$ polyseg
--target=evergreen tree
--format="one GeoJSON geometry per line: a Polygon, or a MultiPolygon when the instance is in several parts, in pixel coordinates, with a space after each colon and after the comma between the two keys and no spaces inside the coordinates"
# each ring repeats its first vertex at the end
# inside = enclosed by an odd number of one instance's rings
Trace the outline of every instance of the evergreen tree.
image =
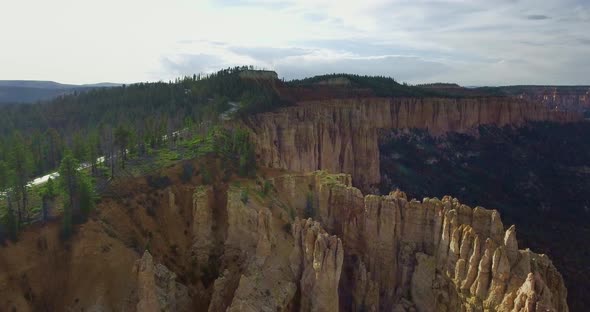
{"type": "Polygon", "coordinates": [[[64,204],[63,225],[63,233],[67,238],[72,232],[72,225],[74,217],[80,217],[84,221],[94,206],[95,199],[94,188],[92,180],[79,169],[79,164],[70,151],[66,149],[59,171],[59,184],[61,189],[64,193],[66,199],[64,204]]]}
{"type": "Polygon", "coordinates": [[[89,157],[88,158],[89,152],[89,148],[88,144],[84,139],[80,132],[76,132],[73,137],[72,142],[72,149],[73,157],[79,161],[81,162],[85,162],[89,157]]]}
{"type": "Polygon", "coordinates": [[[0,161],[0,193],[4,193],[8,187],[10,183],[9,182],[9,168],[5,161],[1,160],[0,161]]]}
{"type": "Polygon", "coordinates": [[[54,128],[49,128],[45,135],[47,143],[47,149],[46,153],[47,163],[47,168],[57,168],[62,157],[64,146],[63,141],[58,131],[54,128]]]}
{"type": "Polygon", "coordinates": [[[32,157],[33,169],[33,173],[36,175],[40,175],[46,172],[47,166],[45,162],[44,145],[44,139],[42,134],[39,130],[35,130],[31,137],[31,144],[30,148],[32,157]]]}
{"type": "Polygon", "coordinates": [[[94,208],[96,200],[96,195],[94,190],[94,186],[90,177],[81,172],[80,171],[79,182],[79,204],[81,211],[81,215],[84,221],[90,213],[94,208]]]}
{"type": "Polygon", "coordinates": [[[53,179],[49,178],[45,184],[41,192],[42,202],[42,220],[45,221],[49,218],[49,212],[53,209],[55,200],[57,196],[57,191],[54,185],[53,179]]]}
{"type": "Polygon", "coordinates": [[[0,161],[0,199],[5,199],[6,205],[6,211],[5,218],[4,222],[10,239],[16,240],[18,232],[18,226],[15,214],[13,209],[12,202],[12,191],[10,187],[12,183],[13,175],[12,171],[9,169],[8,164],[3,161],[0,161]]]}
{"type": "Polygon", "coordinates": [[[78,210],[75,204],[78,193],[79,177],[78,172],[79,164],[70,151],[66,150],[59,169],[59,181],[60,187],[65,193],[69,209],[78,210]]]}
{"type": "Polygon", "coordinates": [[[19,226],[24,222],[25,216],[28,212],[28,184],[31,173],[32,164],[30,151],[25,146],[24,138],[18,132],[14,134],[12,151],[11,156],[11,162],[10,166],[12,167],[14,174],[14,178],[12,179],[13,189],[17,201],[17,219],[19,226]]]}
{"type": "Polygon", "coordinates": [[[99,151],[100,149],[100,143],[98,133],[95,131],[88,136],[87,146],[88,154],[89,161],[91,165],[91,170],[92,174],[97,174],[98,157],[100,157],[99,151]]]}
{"type": "Polygon", "coordinates": [[[16,218],[14,210],[12,204],[12,199],[11,197],[12,191],[7,191],[6,193],[7,201],[7,205],[6,222],[8,233],[10,238],[14,241],[18,238],[19,226],[19,224],[16,218]]]}
{"type": "Polygon", "coordinates": [[[114,134],[114,144],[118,147],[120,151],[120,155],[122,156],[122,161],[121,163],[123,168],[125,168],[125,162],[127,159],[127,150],[129,143],[131,135],[131,132],[125,127],[121,125],[121,126],[117,127],[114,134]]]}

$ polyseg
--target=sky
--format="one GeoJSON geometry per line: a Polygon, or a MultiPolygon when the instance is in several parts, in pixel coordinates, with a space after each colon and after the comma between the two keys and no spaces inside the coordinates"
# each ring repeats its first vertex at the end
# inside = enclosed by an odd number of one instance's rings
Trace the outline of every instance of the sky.
{"type": "Polygon", "coordinates": [[[328,73],[350,73],[389,76],[406,83],[453,82],[468,86],[524,84],[590,85],[590,0],[323,0],[167,0],[51,0],[0,0],[0,80],[50,80],[74,84],[105,82],[129,83],[144,81],[167,81],[180,76],[211,72],[235,65],[249,65],[277,71],[280,78],[293,79],[328,73]]]}

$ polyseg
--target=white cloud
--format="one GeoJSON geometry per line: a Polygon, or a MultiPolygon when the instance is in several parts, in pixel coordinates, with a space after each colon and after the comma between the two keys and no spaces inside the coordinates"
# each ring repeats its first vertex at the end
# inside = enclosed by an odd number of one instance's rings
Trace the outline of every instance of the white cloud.
{"type": "Polygon", "coordinates": [[[586,72],[590,50],[590,3],[584,0],[500,0],[496,1],[430,0],[371,0],[359,1],[339,0],[232,0],[204,1],[178,0],[174,1],[136,0],[116,1],[22,0],[3,4],[0,13],[0,79],[48,79],[74,83],[105,81],[128,82],[151,80],[167,80],[179,75],[214,71],[221,67],[237,65],[253,65],[275,69],[285,78],[299,78],[303,75],[336,72],[388,75],[407,82],[448,81],[469,85],[478,84],[548,83],[590,84],[586,72]]]}

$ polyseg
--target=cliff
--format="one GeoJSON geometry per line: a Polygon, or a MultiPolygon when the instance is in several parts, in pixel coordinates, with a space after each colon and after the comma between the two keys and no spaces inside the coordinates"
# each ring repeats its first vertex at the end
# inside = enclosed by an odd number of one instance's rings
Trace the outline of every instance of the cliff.
{"type": "Polygon", "coordinates": [[[590,86],[509,86],[507,87],[498,87],[502,92],[508,95],[521,99],[544,104],[548,108],[552,110],[579,112],[585,112],[590,110],[590,86]]]}
{"type": "Polygon", "coordinates": [[[330,232],[341,238],[344,249],[343,272],[339,285],[341,307],[348,311],[455,311],[567,311],[566,292],[561,276],[547,257],[527,250],[519,250],[514,225],[505,230],[498,212],[480,207],[472,208],[462,204],[455,198],[408,200],[403,192],[396,191],[386,196],[364,195],[350,184],[350,177],[345,175],[331,175],[320,173],[284,176],[273,179],[277,190],[285,195],[285,200],[302,212],[305,205],[301,199],[306,189],[311,191],[317,219],[330,232]]]}
{"type": "MultiPolygon", "coordinates": [[[[265,192],[260,180],[243,180],[209,186],[176,183],[164,188],[147,187],[145,180],[125,182],[125,192],[120,197],[103,198],[98,208],[100,214],[79,227],[73,239],[64,243],[58,239],[59,223],[25,232],[19,241],[0,248],[0,305],[16,311],[55,310],[178,311],[453,311],[569,311],[565,302],[567,294],[560,275],[546,256],[518,249],[515,227],[505,230],[496,211],[468,207],[449,197],[441,199],[407,200],[401,191],[385,196],[364,195],[351,185],[351,175],[314,172],[301,174],[274,174],[266,179],[273,186],[265,192]]],[[[179,165],[167,177],[177,176],[181,169],[179,165]]]]}
{"type": "Polygon", "coordinates": [[[590,236],[590,198],[586,196],[590,187],[590,170],[586,170],[590,156],[590,122],[563,124],[544,123],[524,128],[487,128],[477,132],[477,136],[467,136],[460,134],[448,134],[444,137],[434,138],[425,133],[392,131],[380,137],[381,194],[387,194],[392,189],[401,188],[410,196],[419,198],[452,194],[470,205],[477,204],[498,209],[504,221],[516,223],[519,231],[519,241],[531,248],[548,253],[564,278],[568,292],[568,303],[572,311],[584,311],[590,304],[590,273],[587,269],[590,262],[590,253],[584,248],[590,236]]]}
{"type": "Polygon", "coordinates": [[[446,98],[367,98],[303,102],[296,106],[285,108],[275,112],[260,114],[249,118],[245,124],[251,131],[260,163],[265,166],[303,172],[321,169],[335,173],[342,172],[351,173],[355,184],[365,189],[380,182],[378,138],[380,129],[397,129],[412,128],[425,129],[435,135],[441,135],[449,131],[460,132],[468,132],[480,125],[494,124],[499,126],[510,125],[518,126],[530,121],[544,121],[567,122],[581,119],[579,115],[571,113],[550,111],[541,104],[506,98],[481,98],[452,99],[446,98]]]}

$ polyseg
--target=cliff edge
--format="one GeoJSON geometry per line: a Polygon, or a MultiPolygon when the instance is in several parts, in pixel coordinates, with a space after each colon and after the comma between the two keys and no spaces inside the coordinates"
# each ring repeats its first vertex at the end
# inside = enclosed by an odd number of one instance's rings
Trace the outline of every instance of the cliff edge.
{"type": "Polygon", "coordinates": [[[455,98],[365,98],[302,102],[295,106],[284,108],[274,112],[255,115],[244,121],[246,127],[250,129],[256,146],[258,159],[261,165],[273,168],[283,168],[294,171],[305,172],[322,169],[334,173],[344,172],[352,174],[354,184],[364,189],[380,183],[378,138],[380,129],[399,129],[412,128],[425,129],[434,135],[442,135],[447,132],[468,132],[481,125],[520,126],[532,121],[568,122],[581,120],[581,115],[574,113],[550,111],[544,105],[503,97],[455,98]]]}
{"type": "Polygon", "coordinates": [[[351,175],[319,172],[308,173],[280,173],[267,178],[267,191],[255,180],[235,181],[229,184],[207,185],[176,184],[159,188],[148,187],[144,181],[126,181],[129,192],[124,198],[104,198],[99,205],[100,214],[79,227],[71,242],[59,241],[59,224],[55,223],[25,232],[19,241],[0,248],[0,304],[14,311],[58,310],[125,311],[263,311],[267,312],[318,311],[508,311],[512,312],[568,311],[566,290],[561,276],[547,256],[518,248],[515,227],[504,228],[497,211],[463,205],[455,198],[409,200],[398,190],[386,196],[363,195],[360,190],[351,186],[351,175]]]}
{"type": "Polygon", "coordinates": [[[315,209],[315,217],[324,228],[341,239],[344,250],[342,275],[339,283],[340,309],[347,311],[568,311],[566,300],[567,292],[561,276],[547,257],[528,250],[519,250],[514,225],[505,230],[498,212],[480,207],[471,208],[448,196],[442,199],[426,198],[422,201],[408,200],[403,192],[395,191],[386,196],[362,195],[360,190],[351,186],[349,175],[331,175],[324,172],[277,177],[273,182],[278,192],[283,193],[286,201],[302,212],[309,203],[303,203],[303,192],[308,188],[313,195],[312,204],[315,209]]]}

